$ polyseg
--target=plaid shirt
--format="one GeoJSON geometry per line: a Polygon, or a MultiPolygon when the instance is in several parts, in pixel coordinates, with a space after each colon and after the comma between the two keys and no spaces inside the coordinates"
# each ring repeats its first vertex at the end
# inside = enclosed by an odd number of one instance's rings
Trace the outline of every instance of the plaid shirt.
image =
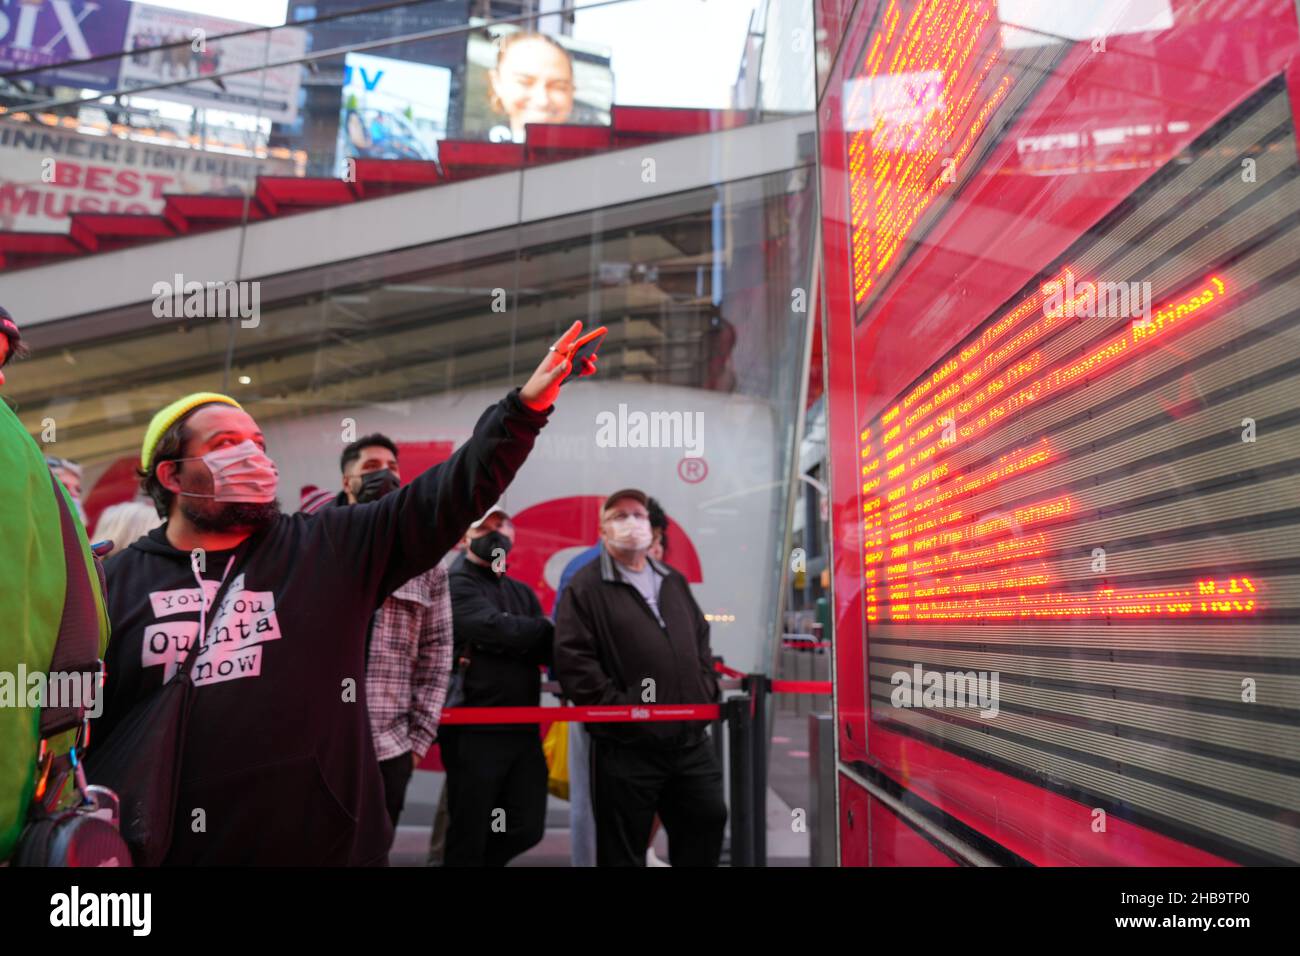
{"type": "Polygon", "coordinates": [[[453,652],[452,613],[447,572],[441,564],[405,583],[386,600],[374,617],[370,641],[366,683],[370,723],[378,760],[387,760],[412,751],[422,758],[435,740],[449,684],[453,652]]]}

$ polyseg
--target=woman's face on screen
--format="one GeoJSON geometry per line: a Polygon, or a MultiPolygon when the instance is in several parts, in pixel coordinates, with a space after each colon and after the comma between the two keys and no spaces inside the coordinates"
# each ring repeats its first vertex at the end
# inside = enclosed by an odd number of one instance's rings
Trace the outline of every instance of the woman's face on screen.
{"type": "Polygon", "coordinates": [[[512,44],[506,51],[498,67],[490,72],[491,87],[507,113],[513,133],[519,135],[527,123],[560,123],[566,121],[572,113],[574,101],[574,86],[572,72],[568,57],[549,43],[539,39],[527,39],[512,44]]]}

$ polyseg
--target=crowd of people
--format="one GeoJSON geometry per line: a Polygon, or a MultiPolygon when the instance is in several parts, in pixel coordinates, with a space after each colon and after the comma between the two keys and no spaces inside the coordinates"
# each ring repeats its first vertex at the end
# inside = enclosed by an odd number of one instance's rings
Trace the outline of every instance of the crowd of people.
{"type": "MultiPolygon", "coordinates": [[[[157,747],[160,696],[184,681],[193,687],[176,726],[179,754],[158,756],[159,773],[173,775],[174,805],[134,792],[145,780],[122,780],[123,830],[134,856],[173,865],[386,865],[412,774],[436,743],[446,771],[442,865],[500,867],[541,842],[546,826],[548,767],[537,724],[479,722],[441,726],[443,708],[536,707],[548,673],[573,705],[702,704],[719,700],[707,623],[684,577],[668,564],[668,520],[659,504],[637,488],[613,491],[599,510],[599,539],[566,566],[549,614],[531,587],[507,574],[516,526],[500,501],[558,400],[581,324],[576,322],[548,351],[529,380],[482,413],[470,439],[448,459],[403,483],[398,444],[378,432],[349,443],[340,453],[338,491],[306,494],[297,513],[284,514],[277,499],[278,470],[256,420],[232,397],[207,391],[180,398],[156,413],[142,436],[139,469],[143,500],[107,507],[81,546],[110,541],[101,581],[89,581],[109,625],[99,635],[107,675],[98,714],[72,745],[71,759],[53,757],[44,728],[0,724],[0,734],[25,743],[0,796],[0,860],[52,810],[53,796],[96,783],[97,755],[157,747]]],[[[651,847],[659,825],[666,831],[671,865],[718,865],[726,819],[721,770],[702,721],[570,724],[569,772],[574,865],[662,866],[651,847]]],[[[4,404],[0,433],[21,465],[4,477],[23,486],[37,517],[46,503],[31,463],[44,464],[50,502],[85,520],[77,463],[43,454],[4,404]]],[[[1,662],[51,670],[52,649],[67,629],[66,611],[56,636],[50,615],[24,614],[1,662]]],[[[35,518],[17,528],[0,528],[4,542],[38,555],[44,530],[35,518]]],[[[18,326],[0,309],[0,368],[22,351],[18,326]]],[[[594,356],[576,373],[595,373],[594,356]]]]}

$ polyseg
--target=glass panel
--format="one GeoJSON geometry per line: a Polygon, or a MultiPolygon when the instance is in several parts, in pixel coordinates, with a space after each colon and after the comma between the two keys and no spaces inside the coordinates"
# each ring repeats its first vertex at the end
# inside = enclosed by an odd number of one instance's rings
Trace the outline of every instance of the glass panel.
{"type": "Polygon", "coordinates": [[[1065,15],[1059,4],[977,0],[940,4],[898,1],[860,6],[821,106],[829,322],[839,629],[860,639],[837,642],[845,759],[875,758],[897,773],[901,740],[919,741],[905,772],[914,786],[961,792],[980,826],[1035,862],[1298,862],[1300,833],[1289,821],[1300,802],[1290,727],[1300,711],[1300,688],[1285,677],[1300,659],[1300,547],[1294,534],[1300,341],[1290,303],[1300,255],[1295,112],[1296,5],[1285,1],[1230,5],[1161,0],[1091,4],[1065,15]],[[1124,847],[1096,840],[1081,803],[1136,828],[1124,847]],[[1015,840],[1004,828],[1023,833],[1053,827],[1054,845],[1015,840]],[[1255,684],[1272,686],[1269,710],[1255,705],[1255,684]],[[958,674],[983,696],[957,700],[958,674]]]}
{"type": "MultiPolygon", "coordinates": [[[[569,386],[561,409],[512,489],[520,546],[510,556],[548,605],[567,555],[595,541],[598,501],[618,486],[641,486],[661,500],[672,522],[668,560],[686,574],[714,625],[714,649],[736,667],[767,669],[780,631],[780,584],[800,389],[804,374],[816,215],[811,158],[781,139],[799,131],[789,125],[766,141],[799,159],[790,170],[722,182],[732,147],[704,137],[668,174],[692,184],[670,193],[644,178],[643,159],[657,140],[720,133],[758,118],[789,122],[812,105],[811,42],[793,51],[799,30],[810,31],[808,13],[786,9],[766,22],[787,50],[761,62],[764,92],[751,110],[728,110],[736,74],[719,49],[734,49],[738,58],[753,3],[709,4],[709,28],[674,36],[676,58],[713,65],[706,82],[663,73],[662,54],[644,59],[628,38],[648,23],[662,33],[663,7],[637,0],[591,11],[576,10],[570,33],[554,35],[582,81],[571,112],[541,131],[524,123],[525,143],[494,142],[493,125],[519,132],[470,101],[482,93],[507,30],[468,28],[444,9],[455,4],[408,4],[400,17],[372,13],[336,17],[319,3],[315,20],[235,38],[261,44],[261,56],[310,62],[244,72],[222,90],[212,77],[237,58],[214,27],[204,42],[219,53],[182,82],[151,59],[166,31],[141,31],[127,72],[157,68],[163,89],[64,98],[0,122],[5,129],[45,134],[43,116],[136,162],[183,154],[187,170],[226,163],[231,200],[164,203],[164,193],[211,191],[211,185],[178,176],[157,188],[125,233],[73,228],[72,243],[116,251],[115,267],[64,248],[38,269],[10,280],[75,284],[100,267],[113,271],[113,307],[45,317],[23,327],[36,357],[8,369],[7,393],[34,434],[56,421],[60,455],[82,460],[93,518],[106,505],[134,493],[131,473],[144,424],[166,402],[196,389],[234,394],[263,427],[281,470],[285,510],[294,510],[305,487],[335,488],[338,452],[348,436],[386,430],[403,445],[409,477],[463,441],[484,406],[525,380],[548,346],[574,319],[610,329],[601,350],[601,375],[569,386]],[[432,181],[456,209],[439,240],[379,253],[363,251],[370,234],[412,227],[407,206],[389,205],[379,222],[360,199],[430,183],[368,178],[364,161],[439,161],[432,181]],[[633,157],[609,155],[562,213],[534,222],[524,212],[554,200],[543,179],[499,174],[468,192],[462,180],[621,148],[642,150],[633,157]],[[288,215],[315,216],[302,269],[268,276],[266,230],[288,215]],[[251,112],[218,113],[223,96],[257,96],[251,112]],[[165,210],[168,233],[135,236],[165,210]],[[274,79],[296,72],[296,96],[274,79]],[[629,197],[626,177],[650,188],[629,197]]],[[[41,265],[37,252],[13,246],[5,265],[41,265]]],[[[57,233],[68,228],[66,215],[15,227],[57,233]]]]}

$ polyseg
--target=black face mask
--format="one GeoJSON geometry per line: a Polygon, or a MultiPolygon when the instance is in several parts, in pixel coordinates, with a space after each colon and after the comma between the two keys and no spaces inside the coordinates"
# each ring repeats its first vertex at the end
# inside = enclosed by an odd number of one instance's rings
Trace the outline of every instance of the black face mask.
{"type": "Polygon", "coordinates": [[[394,472],[386,468],[367,473],[361,476],[360,488],[355,494],[357,503],[366,503],[374,501],[395,490],[400,486],[400,480],[394,472]]]}
{"type": "Polygon", "coordinates": [[[504,553],[508,554],[512,546],[511,540],[499,531],[494,530],[480,537],[471,540],[468,547],[472,553],[483,561],[491,563],[496,556],[494,552],[499,548],[504,553]]]}

